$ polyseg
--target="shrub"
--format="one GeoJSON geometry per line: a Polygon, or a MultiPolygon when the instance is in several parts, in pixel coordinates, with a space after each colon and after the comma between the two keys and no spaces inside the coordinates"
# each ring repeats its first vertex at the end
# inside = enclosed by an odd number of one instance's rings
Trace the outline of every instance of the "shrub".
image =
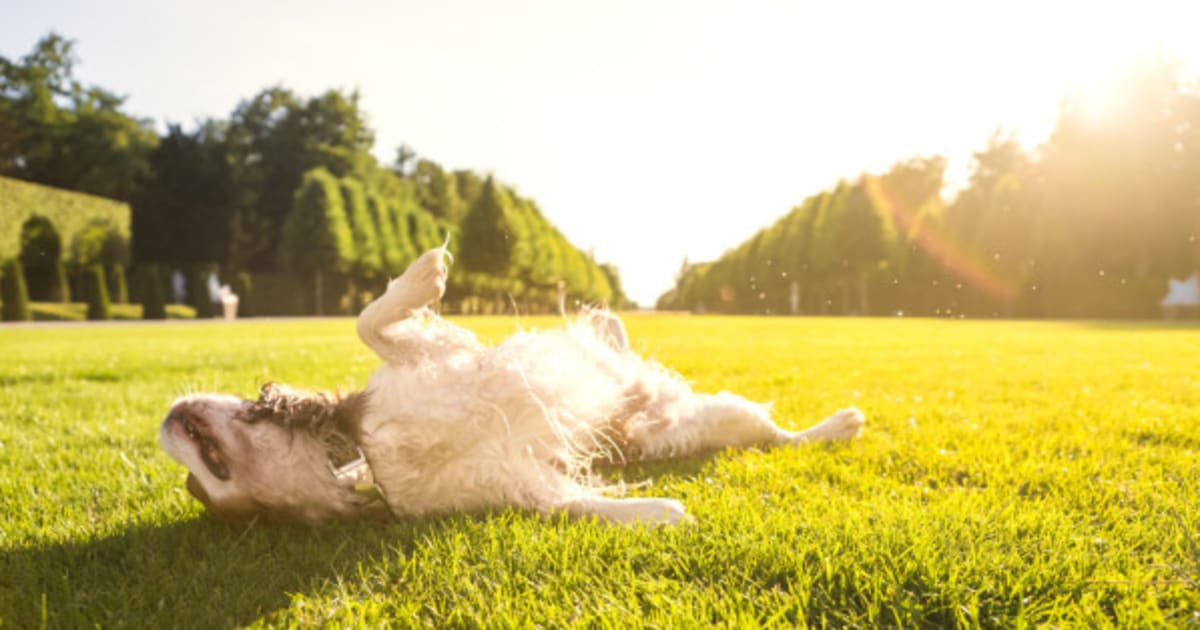
{"type": "Polygon", "coordinates": [[[12,259],[6,262],[3,268],[3,273],[0,279],[0,299],[2,299],[2,307],[0,315],[4,321],[25,321],[31,319],[28,294],[25,282],[23,269],[19,260],[12,259]]]}
{"type": "Polygon", "coordinates": [[[124,304],[129,302],[129,292],[124,267],[121,263],[116,263],[111,266],[109,274],[109,285],[111,288],[111,298],[114,303],[124,304]]]}
{"type": "Polygon", "coordinates": [[[84,296],[87,303],[87,309],[86,316],[88,320],[106,320],[111,319],[111,305],[103,266],[99,264],[92,264],[85,269],[83,278],[84,286],[84,296]]]}
{"type": "Polygon", "coordinates": [[[135,285],[140,300],[143,306],[142,319],[165,319],[166,315],[163,283],[157,265],[143,265],[138,268],[135,285]]]}
{"type": "Polygon", "coordinates": [[[77,234],[98,217],[104,217],[107,223],[114,226],[119,235],[127,239],[130,232],[130,207],[125,203],[85,194],[50,187],[0,176],[0,260],[19,255],[21,242],[20,234],[27,219],[34,214],[42,215],[52,223],[59,236],[61,245],[73,243],[77,234]]]}

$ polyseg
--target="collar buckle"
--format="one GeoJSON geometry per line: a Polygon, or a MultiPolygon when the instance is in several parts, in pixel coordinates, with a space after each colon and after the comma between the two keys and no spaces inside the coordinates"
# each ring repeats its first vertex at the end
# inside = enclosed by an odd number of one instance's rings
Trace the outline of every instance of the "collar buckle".
{"type": "Polygon", "coordinates": [[[382,491],[375,482],[372,470],[361,448],[355,448],[359,457],[340,466],[336,466],[331,459],[328,463],[329,467],[335,479],[340,485],[351,487],[356,493],[367,497],[382,498],[382,491]]]}

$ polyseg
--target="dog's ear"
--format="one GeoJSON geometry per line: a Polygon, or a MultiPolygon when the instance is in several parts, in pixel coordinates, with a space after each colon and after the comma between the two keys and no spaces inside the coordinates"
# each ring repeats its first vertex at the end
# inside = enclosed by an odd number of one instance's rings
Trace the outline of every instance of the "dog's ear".
{"type": "Polygon", "coordinates": [[[361,437],[361,419],[367,403],[367,395],[362,392],[343,395],[326,392],[309,393],[272,382],[267,382],[260,389],[259,398],[245,407],[238,417],[244,421],[251,423],[266,421],[291,431],[305,431],[319,442],[339,461],[347,461],[354,458],[355,448],[361,437]]]}

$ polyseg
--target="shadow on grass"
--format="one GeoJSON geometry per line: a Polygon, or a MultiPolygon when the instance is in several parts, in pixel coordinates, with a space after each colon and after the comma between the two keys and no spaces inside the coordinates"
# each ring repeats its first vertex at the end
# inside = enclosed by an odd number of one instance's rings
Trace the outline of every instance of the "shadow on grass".
{"type": "Polygon", "coordinates": [[[692,457],[645,461],[625,464],[601,464],[596,466],[596,470],[604,479],[612,481],[623,481],[631,484],[651,481],[667,476],[691,479],[700,476],[721,451],[717,450],[692,457]]]}
{"type": "Polygon", "coordinates": [[[422,539],[454,525],[455,519],[410,523],[370,522],[334,525],[321,528],[262,526],[240,531],[199,518],[189,521],[153,526],[135,526],[115,535],[85,542],[53,544],[10,551],[0,555],[0,616],[6,627],[184,627],[215,628],[245,625],[288,606],[293,594],[311,594],[340,578],[356,579],[358,565],[372,565],[386,555],[409,552],[422,539]]]}
{"type": "MultiPolygon", "coordinates": [[[[203,517],[175,523],[134,525],[108,536],[85,541],[54,543],[8,551],[0,555],[0,619],[5,627],[180,627],[217,628],[243,626],[288,608],[295,595],[314,596],[338,581],[358,582],[362,569],[411,553],[426,540],[455,534],[464,519],[497,518],[501,512],[415,520],[335,523],[319,527],[264,525],[235,527],[219,524],[203,517]]],[[[691,458],[603,467],[596,469],[606,480],[632,483],[665,477],[694,478],[711,462],[715,453],[691,458]]]]}

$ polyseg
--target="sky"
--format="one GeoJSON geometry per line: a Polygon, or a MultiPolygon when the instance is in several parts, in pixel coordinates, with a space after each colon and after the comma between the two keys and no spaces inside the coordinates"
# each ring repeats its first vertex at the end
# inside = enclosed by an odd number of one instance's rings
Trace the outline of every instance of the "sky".
{"type": "Polygon", "coordinates": [[[624,1],[485,0],[294,2],[80,2],[0,0],[0,56],[21,57],[51,29],[77,42],[77,78],[127,96],[126,111],[160,124],[228,116],[238,102],[276,83],[310,96],[332,87],[358,90],[376,136],[375,154],[386,164],[401,142],[450,169],[466,168],[491,173],[533,199],[573,243],[618,266],[627,294],[645,306],[670,287],[682,262],[714,259],[813,194],[864,172],[879,172],[901,159],[939,154],[950,159],[950,183],[965,181],[973,154],[998,130],[1013,134],[1033,150],[1053,127],[1058,101],[1067,91],[1090,91],[1096,108],[1103,109],[1102,79],[1139,55],[1156,48],[1200,68],[1200,2],[896,2],[624,1]]]}

